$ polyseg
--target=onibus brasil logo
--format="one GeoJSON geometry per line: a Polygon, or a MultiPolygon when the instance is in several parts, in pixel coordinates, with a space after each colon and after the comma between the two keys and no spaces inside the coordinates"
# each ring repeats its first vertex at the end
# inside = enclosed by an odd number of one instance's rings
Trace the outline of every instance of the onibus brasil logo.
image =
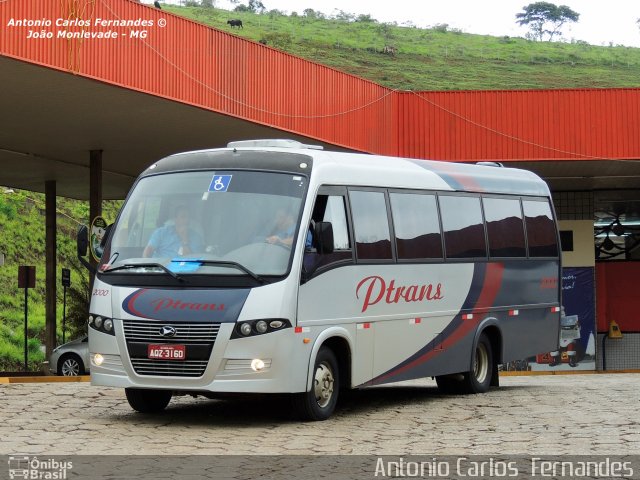
{"type": "Polygon", "coordinates": [[[66,480],[68,471],[73,468],[72,461],[61,461],[50,458],[41,460],[36,457],[22,456],[8,456],[9,479],[55,480],[66,480]]]}

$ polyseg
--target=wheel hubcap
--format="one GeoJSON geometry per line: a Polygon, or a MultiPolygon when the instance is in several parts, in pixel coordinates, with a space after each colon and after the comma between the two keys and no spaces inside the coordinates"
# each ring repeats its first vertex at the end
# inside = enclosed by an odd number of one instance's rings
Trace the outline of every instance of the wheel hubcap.
{"type": "Polygon", "coordinates": [[[479,343],[476,349],[475,355],[474,370],[474,374],[476,379],[479,383],[483,383],[485,381],[488,374],[489,365],[488,358],[488,353],[486,347],[483,343],[479,343]]]}
{"type": "Polygon", "coordinates": [[[63,376],[78,376],[80,368],[78,362],[72,359],[68,359],[63,362],[62,368],[62,372],[63,376]]]}
{"type": "Polygon", "coordinates": [[[322,363],[317,367],[314,378],[314,391],[316,400],[319,406],[322,408],[326,407],[330,402],[333,396],[334,388],[334,377],[332,372],[330,366],[325,363],[322,363]]]}

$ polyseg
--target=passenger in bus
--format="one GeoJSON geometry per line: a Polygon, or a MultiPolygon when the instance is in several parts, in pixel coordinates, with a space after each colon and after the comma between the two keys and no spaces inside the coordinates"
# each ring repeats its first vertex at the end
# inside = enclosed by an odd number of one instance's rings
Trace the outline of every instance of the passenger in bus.
{"type": "Polygon", "coordinates": [[[195,230],[189,226],[190,219],[189,215],[189,211],[186,206],[182,205],[176,208],[173,223],[162,226],[153,232],[143,253],[143,257],[163,257],[185,256],[196,252],[200,252],[204,251],[204,243],[200,234],[195,230]]]}

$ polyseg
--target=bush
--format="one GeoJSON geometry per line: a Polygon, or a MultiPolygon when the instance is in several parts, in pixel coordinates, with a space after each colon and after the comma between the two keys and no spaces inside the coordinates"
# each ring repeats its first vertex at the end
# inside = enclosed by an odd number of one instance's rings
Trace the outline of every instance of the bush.
{"type": "Polygon", "coordinates": [[[285,49],[289,47],[292,42],[292,37],[290,33],[284,32],[271,32],[263,35],[260,42],[273,47],[281,49],[285,49]]]}
{"type": "Polygon", "coordinates": [[[447,33],[447,32],[449,29],[449,24],[445,23],[441,23],[439,24],[433,25],[431,29],[437,32],[442,33],[447,33]]]}

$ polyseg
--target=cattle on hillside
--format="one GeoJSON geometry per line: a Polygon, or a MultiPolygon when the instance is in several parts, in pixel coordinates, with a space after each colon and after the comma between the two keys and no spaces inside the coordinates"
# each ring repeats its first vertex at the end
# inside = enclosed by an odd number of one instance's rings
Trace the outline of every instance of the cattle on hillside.
{"type": "Polygon", "coordinates": [[[243,25],[242,20],[238,19],[231,19],[227,21],[227,24],[232,28],[234,27],[243,28],[243,25]]]}

